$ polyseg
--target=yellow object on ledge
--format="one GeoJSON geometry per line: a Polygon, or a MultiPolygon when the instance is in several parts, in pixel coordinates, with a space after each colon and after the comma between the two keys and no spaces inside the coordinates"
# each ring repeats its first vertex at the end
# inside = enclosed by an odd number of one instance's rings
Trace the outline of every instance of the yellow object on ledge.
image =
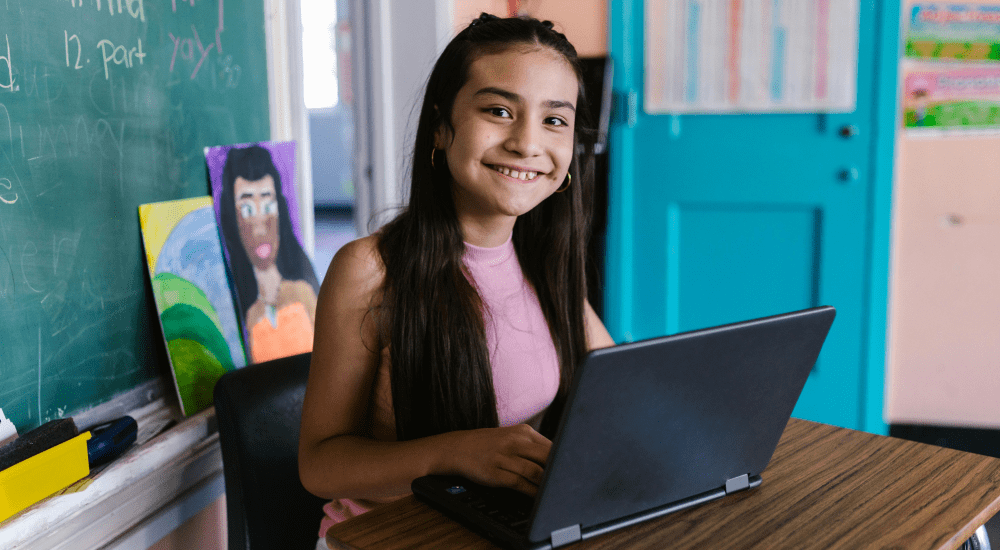
{"type": "Polygon", "coordinates": [[[22,461],[0,472],[0,521],[3,521],[31,505],[49,496],[88,475],[90,471],[87,448],[87,443],[92,434],[88,431],[38,454],[22,461]]]}

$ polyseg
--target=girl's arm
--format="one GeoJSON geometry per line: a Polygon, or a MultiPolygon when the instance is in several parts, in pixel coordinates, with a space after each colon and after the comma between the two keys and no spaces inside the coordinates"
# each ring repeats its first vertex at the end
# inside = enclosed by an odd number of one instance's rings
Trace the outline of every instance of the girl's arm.
{"type": "Polygon", "coordinates": [[[596,349],[614,346],[615,343],[604,325],[593,309],[588,300],[585,300],[585,323],[588,351],[596,349]]]}
{"type": "Polygon", "coordinates": [[[510,487],[531,494],[536,490],[551,443],[526,425],[501,428],[455,432],[404,442],[377,441],[365,435],[373,385],[379,362],[385,358],[380,349],[375,321],[369,313],[371,304],[376,303],[384,275],[375,245],[376,237],[370,236],[348,244],[337,253],[322,285],[318,299],[314,348],[303,408],[299,449],[300,480],[308,491],[325,498],[366,498],[394,496],[409,493],[412,479],[428,474],[459,474],[488,485],[510,487]]]}

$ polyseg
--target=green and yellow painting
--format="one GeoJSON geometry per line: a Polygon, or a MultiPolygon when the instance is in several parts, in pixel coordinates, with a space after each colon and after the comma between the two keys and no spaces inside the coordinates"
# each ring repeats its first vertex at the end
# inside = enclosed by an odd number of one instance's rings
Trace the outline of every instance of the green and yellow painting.
{"type": "Polygon", "coordinates": [[[213,210],[211,197],[196,198],[140,205],[139,214],[153,293],[183,413],[188,416],[211,406],[214,384],[226,372],[244,366],[246,361],[230,287],[226,274],[218,228],[213,210]]]}

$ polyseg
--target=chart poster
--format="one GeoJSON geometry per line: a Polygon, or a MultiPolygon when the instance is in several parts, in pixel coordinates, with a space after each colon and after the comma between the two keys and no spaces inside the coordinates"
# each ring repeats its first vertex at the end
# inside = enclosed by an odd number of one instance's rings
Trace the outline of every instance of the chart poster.
{"type": "Polygon", "coordinates": [[[904,127],[911,129],[919,128],[985,130],[1000,131],[1000,68],[978,68],[951,69],[935,71],[914,71],[907,74],[904,81],[903,113],[904,127]]]}
{"type": "Polygon", "coordinates": [[[911,7],[909,16],[905,50],[908,58],[931,60],[977,62],[1000,62],[1000,5],[921,3],[911,7]]]}
{"type": "Polygon", "coordinates": [[[859,23],[859,0],[645,0],[645,59],[644,108],[647,113],[850,112],[855,109],[859,23]]]}

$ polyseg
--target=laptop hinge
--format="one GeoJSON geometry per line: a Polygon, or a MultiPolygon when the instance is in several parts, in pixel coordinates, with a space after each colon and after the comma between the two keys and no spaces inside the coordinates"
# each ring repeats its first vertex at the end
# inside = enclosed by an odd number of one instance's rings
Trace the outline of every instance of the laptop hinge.
{"type": "Polygon", "coordinates": [[[581,540],[581,531],[580,524],[570,526],[551,532],[551,545],[553,549],[581,540]]]}
{"type": "Polygon", "coordinates": [[[726,494],[731,494],[738,491],[744,490],[749,488],[749,474],[745,474],[728,480],[727,481],[725,486],[726,494]]]}

